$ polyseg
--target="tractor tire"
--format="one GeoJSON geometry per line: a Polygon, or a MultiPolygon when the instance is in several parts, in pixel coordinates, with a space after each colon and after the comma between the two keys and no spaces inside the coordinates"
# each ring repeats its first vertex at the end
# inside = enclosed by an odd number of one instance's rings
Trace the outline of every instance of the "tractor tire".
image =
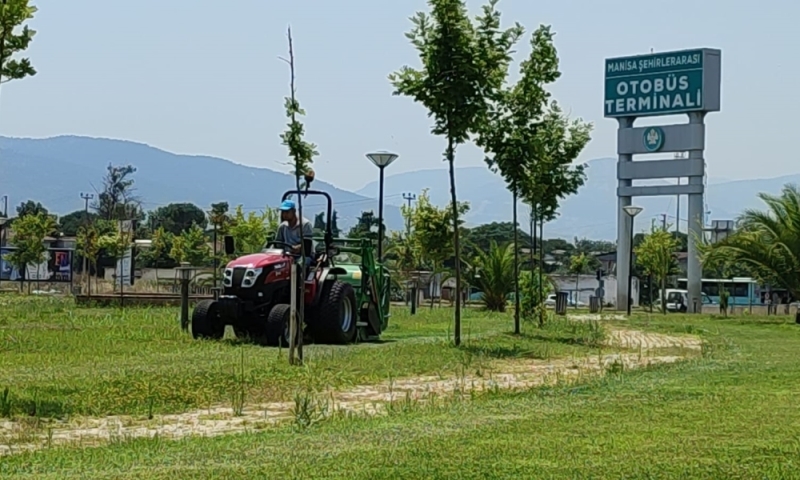
{"type": "Polygon", "coordinates": [[[325,286],[317,313],[317,327],[315,331],[315,340],[321,343],[340,344],[349,344],[356,340],[358,316],[356,305],[355,291],[350,284],[339,281],[334,281],[325,286]]]}
{"type": "Polygon", "coordinates": [[[277,347],[276,346],[289,347],[290,331],[289,333],[290,323],[291,307],[287,304],[275,304],[268,314],[267,317],[265,330],[262,343],[267,346],[277,347]]]}
{"type": "Polygon", "coordinates": [[[191,320],[191,328],[193,339],[211,339],[218,340],[223,338],[225,330],[225,324],[221,321],[217,307],[217,303],[213,300],[202,300],[195,306],[191,320]]]}

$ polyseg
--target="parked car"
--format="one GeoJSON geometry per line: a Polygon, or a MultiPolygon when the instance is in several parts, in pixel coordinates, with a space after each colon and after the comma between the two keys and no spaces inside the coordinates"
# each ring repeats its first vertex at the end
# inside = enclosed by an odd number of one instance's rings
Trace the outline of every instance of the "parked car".
{"type": "MultiPolygon", "coordinates": [[[[689,303],[688,291],[680,289],[668,289],[665,291],[666,305],[666,311],[675,313],[678,312],[683,313],[687,311],[689,303]]],[[[713,302],[707,294],[701,294],[702,302],[703,305],[713,305],[713,302]]],[[[660,296],[655,305],[661,305],[660,296]]]]}

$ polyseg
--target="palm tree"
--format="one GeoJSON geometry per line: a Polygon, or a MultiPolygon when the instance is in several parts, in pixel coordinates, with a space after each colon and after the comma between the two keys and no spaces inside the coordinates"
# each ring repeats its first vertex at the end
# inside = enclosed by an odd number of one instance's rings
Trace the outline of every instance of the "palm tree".
{"type": "Polygon", "coordinates": [[[482,291],[482,300],[488,310],[504,312],[506,307],[507,295],[514,290],[515,282],[514,256],[513,243],[503,246],[499,246],[496,241],[492,240],[488,251],[477,250],[478,254],[474,262],[474,267],[480,270],[480,277],[475,280],[482,291]]]}
{"type": "Polygon", "coordinates": [[[787,289],[795,299],[800,299],[800,190],[796,184],[786,184],[779,195],[759,194],[759,198],[768,206],[766,211],[748,209],[741,215],[737,232],[716,244],[710,249],[709,256],[746,265],[752,269],[761,280],[787,289]]]}

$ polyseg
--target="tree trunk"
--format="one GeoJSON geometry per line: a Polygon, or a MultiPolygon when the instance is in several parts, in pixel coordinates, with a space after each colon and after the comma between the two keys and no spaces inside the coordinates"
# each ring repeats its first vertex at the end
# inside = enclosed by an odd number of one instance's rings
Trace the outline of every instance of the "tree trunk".
{"type": "Polygon", "coordinates": [[[513,237],[514,249],[514,275],[515,279],[514,284],[515,299],[514,320],[514,333],[518,335],[521,333],[520,326],[520,305],[519,282],[519,247],[518,230],[517,226],[518,222],[517,199],[517,192],[516,183],[512,186],[513,192],[513,217],[514,233],[513,237]]]}
{"type": "Polygon", "coordinates": [[[576,283],[575,296],[574,303],[575,301],[574,308],[577,309],[578,307],[579,289],[579,285],[580,277],[579,279],[580,274],[576,274],[576,283]]]}
{"type": "MultiPolygon", "coordinates": [[[[456,291],[461,292],[460,242],[459,221],[455,179],[454,154],[454,147],[452,137],[448,138],[447,158],[449,165],[449,174],[454,230],[453,238],[454,244],[456,291]]],[[[459,346],[461,342],[461,302],[460,295],[457,295],[455,304],[454,327],[454,342],[455,346],[459,346]]]]}
{"type": "Polygon", "coordinates": [[[666,277],[665,277],[660,280],[661,291],[661,302],[662,314],[666,314],[666,299],[665,295],[666,289],[666,277]]]}
{"type": "MultiPolygon", "coordinates": [[[[532,308],[538,305],[538,302],[534,300],[538,287],[534,282],[534,276],[537,272],[536,265],[537,246],[538,242],[537,228],[538,222],[536,210],[536,206],[532,203],[531,208],[531,240],[532,246],[531,250],[530,265],[531,270],[530,275],[530,305],[532,308]]],[[[531,310],[530,314],[532,315],[535,311],[531,310]]]]}
{"type": "Polygon", "coordinates": [[[540,328],[544,326],[543,285],[544,252],[543,245],[543,218],[539,218],[539,239],[541,243],[541,248],[539,254],[538,277],[538,300],[540,308],[539,309],[539,324],[540,328]]]}

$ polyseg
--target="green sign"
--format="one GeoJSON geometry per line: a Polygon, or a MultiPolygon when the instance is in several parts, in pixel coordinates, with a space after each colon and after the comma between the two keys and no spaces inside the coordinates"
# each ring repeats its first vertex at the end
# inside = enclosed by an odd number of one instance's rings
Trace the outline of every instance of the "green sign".
{"type": "Polygon", "coordinates": [[[608,59],[605,63],[605,92],[604,117],[634,117],[675,114],[696,111],[719,111],[720,55],[719,50],[697,49],[693,50],[608,59]]]}
{"type": "Polygon", "coordinates": [[[663,147],[664,141],[664,134],[663,130],[659,127],[649,127],[644,130],[643,137],[644,144],[645,148],[648,152],[658,152],[663,147]]]}

